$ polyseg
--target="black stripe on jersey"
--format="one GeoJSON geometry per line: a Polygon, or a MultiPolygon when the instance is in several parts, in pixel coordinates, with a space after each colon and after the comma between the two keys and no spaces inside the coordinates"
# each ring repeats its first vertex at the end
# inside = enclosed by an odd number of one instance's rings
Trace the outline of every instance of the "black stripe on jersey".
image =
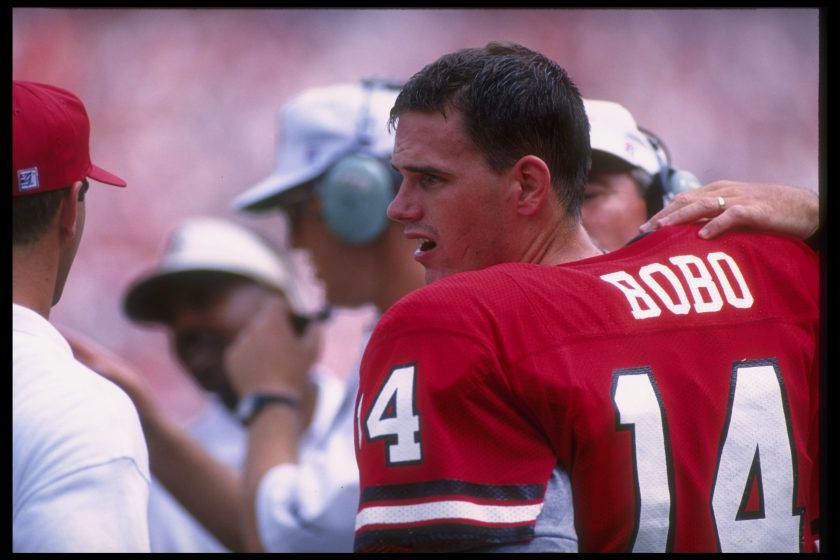
{"type": "Polygon", "coordinates": [[[354,552],[387,552],[391,551],[434,552],[455,552],[498,545],[504,545],[532,540],[534,536],[534,524],[503,528],[451,523],[440,523],[432,525],[374,530],[366,530],[356,535],[354,546],[354,552]]]}
{"type": "Polygon", "coordinates": [[[452,480],[439,480],[419,483],[367,487],[362,490],[361,497],[361,503],[388,500],[403,500],[427,497],[443,497],[448,496],[469,497],[483,500],[504,501],[530,501],[542,499],[546,489],[546,484],[520,485],[484,485],[462,481],[452,480]]]}

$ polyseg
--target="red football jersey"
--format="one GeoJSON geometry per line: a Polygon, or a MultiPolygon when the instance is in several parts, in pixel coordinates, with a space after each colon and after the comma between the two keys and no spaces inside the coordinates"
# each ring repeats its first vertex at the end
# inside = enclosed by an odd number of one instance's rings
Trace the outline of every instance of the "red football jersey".
{"type": "Polygon", "coordinates": [[[819,322],[818,258],[799,240],[769,234],[731,233],[711,241],[698,240],[696,226],[676,226],[657,231],[612,254],[556,266],[510,263],[447,277],[406,296],[381,317],[363,357],[357,407],[356,447],[362,491],[356,526],[356,551],[457,550],[532,539],[551,471],[557,465],[569,473],[573,490],[574,518],[580,551],[812,551],[818,517],[819,366],[817,346],[819,322]]]}

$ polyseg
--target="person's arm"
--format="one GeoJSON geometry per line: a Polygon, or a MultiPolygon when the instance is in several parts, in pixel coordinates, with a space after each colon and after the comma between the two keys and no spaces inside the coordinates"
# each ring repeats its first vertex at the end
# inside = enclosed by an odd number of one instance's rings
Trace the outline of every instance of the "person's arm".
{"type": "Polygon", "coordinates": [[[711,183],[697,189],[679,194],[673,201],[643,224],[640,229],[644,232],[651,231],[663,226],[692,222],[704,219],[708,220],[698,232],[701,237],[710,239],[737,227],[747,227],[792,235],[804,240],[812,240],[819,227],[819,202],[817,194],[805,189],[786,185],[749,183],[723,180],[711,183]]]}
{"type": "Polygon", "coordinates": [[[256,514],[256,504],[258,488],[265,474],[276,465],[297,463],[300,439],[312,413],[314,398],[308,376],[319,350],[320,330],[316,325],[310,325],[301,336],[295,335],[290,322],[288,305],[281,297],[271,299],[237,337],[226,352],[225,360],[232,382],[241,398],[254,393],[285,396],[300,403],[298,407],[287,404],[272,404],[263,408],[248,425],[248,448],[242,474],[241,498],[243,502],[241,524],[246,551],[263,552],[256,514]]]}
{"type": "Polygon", "coordinates": [[[217,460],[196,440],[161,410],[147,382],[132,364],[81,335],[63,330],[78,360],[122,388],[133,401],[141,421],[149,450],[150,469],[155,476],[180,503],[226,547],[232,551],[242,551],[242,542],[239,530],[239,475],[217,460]]]}

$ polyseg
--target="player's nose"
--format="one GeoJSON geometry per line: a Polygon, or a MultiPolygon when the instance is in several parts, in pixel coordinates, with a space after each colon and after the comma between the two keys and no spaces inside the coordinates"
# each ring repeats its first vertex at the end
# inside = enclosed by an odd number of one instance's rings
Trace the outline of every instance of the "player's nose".
{"type": "Polygon", "coordinates": [[[404,178],[396,195],[387,208],[387,216],[392,220],[401,223],[408,223],[418,220],[422,215],[422,207],[416,199],[411,194],[412,190],[404,178]]]}

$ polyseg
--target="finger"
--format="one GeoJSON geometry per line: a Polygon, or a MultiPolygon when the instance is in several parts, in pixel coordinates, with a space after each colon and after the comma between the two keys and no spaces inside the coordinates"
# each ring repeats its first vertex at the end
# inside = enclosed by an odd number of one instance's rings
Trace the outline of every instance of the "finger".
{"type": "Polygon", "coordinates": [[[682,195],[689,193],[683,193],[674,199],[652,216],[648,220],[645,225],[656,223],[656,224],[660,223],[662,219],[676,212],[679,212],[684,209],[696,200],[682,195]]]}
{"type": "Polygon", "coordinates": [[[698,235],[704,239],[711,239],[731,229],[740,223],[738,213],[732,208],[726,210],[717,216],[711,219],[698,231],[698,235]]]}
{"type": "Polygon", "coordinates": [[[668,212],[660,211],[644,224],[639,229],[644,232],[651,231],[663,226],[696,222],[703,219],[717,216],[720,212],[719,204],[716,197],[703,197],[705,198],[696,199],[689,203],[678,208],[670,208],[668,212]]]}

